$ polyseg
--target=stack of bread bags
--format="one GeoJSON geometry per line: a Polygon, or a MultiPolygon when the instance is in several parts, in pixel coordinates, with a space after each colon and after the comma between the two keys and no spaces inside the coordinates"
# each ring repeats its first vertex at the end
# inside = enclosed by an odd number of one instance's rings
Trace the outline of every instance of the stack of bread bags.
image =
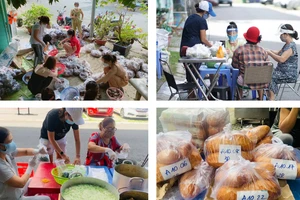
{"type": "Polygon", "coordinates": [[[221,166],[229,160],[235,160],[239,158],[237,157],[242,157],[247,160],[252,160],[253,158],[251,151],[254,149],[255,145],[248,137],[243,131],[231,131],[231,125],[227,124],[223,132],[221,132],[208,138],[205,142],[204,150],[205,156],[206,161],[212,166],[216,168],[221,166]]]}
{"type": "Polygon", "coordinates": [[[197,109],[193,108],[189,109],[190,108],[182,109],[174,108],[170,108],[163,111],[159,119],[163,127],[164,132],[180,130],[188,130],[192,135],[192,141],[194,145],[202,151],[203,150],[204,142],[208,137],[217,133],[221,132],[226,124],[229,123],[229,113],[226,109],[218,108],[203,108],[197,109]]]}
{"type": "Polygon", "coordinates": [[[160,133],[157,136],[157,163],[156,180],[159,184],[158,188],[163,188],[164,184],[171,183],[171,187],[179,177],[179,175],[183,174],[194,169],[201,164],[202,160],[199,152],[196,148],[191,141],[192,138],[191,133],[184,131],[172,131],[174,132],[160,133]]]}
{"type": "Polygon", "coordinates": [[[217,169],[211,196],[213,199],[222,200],[252,199],[267,200],[275,200],[280,196],[281,192],[280,186],[275,176],[275,169],[273,165],[269,163],[257,163],[248,161],[241,158],[240,160],[231,160],[227,161],[224,165],[217,169]]]}

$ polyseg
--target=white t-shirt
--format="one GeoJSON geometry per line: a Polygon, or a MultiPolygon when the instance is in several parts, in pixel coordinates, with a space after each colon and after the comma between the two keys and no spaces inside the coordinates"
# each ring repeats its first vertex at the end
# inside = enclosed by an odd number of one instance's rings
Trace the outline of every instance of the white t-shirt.
{"type": "Polygon", "coordinates": [[[30,44],[40,44],[40,42],[39,42],[36,40],[35,40],[33,36],[34,36],[34,31],[38,29],[39,29],[38,39],[39,38],[42,42],[43,40],[44,27],[38,22],[34,24],[31,31],[30,44]]]}
{"type": "Polygon", "coordinates": [[[14,156],[16,155],[17,151],[16,151],[10,155],[6,155],[6,161],[5,161],[2,159],[0,159],[0,199],[3,200],[15,200],[20,199],[20,198],[22,194],[22,188],[20,188],[10,187],[4,183],[15,175],[18,175],[17,165],[14,156]]]}

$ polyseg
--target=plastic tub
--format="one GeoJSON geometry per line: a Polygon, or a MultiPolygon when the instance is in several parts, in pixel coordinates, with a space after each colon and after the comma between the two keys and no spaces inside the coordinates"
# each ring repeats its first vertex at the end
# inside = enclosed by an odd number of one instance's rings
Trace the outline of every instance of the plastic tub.
{"type": "Polygon", "coordinates": [[[114,100],[119,100],[123,99],[124,95],[124,94],[119,88],[111,87],[107,89],[106,92],[106,93],[109,98],[109,99],[114,100]],[[109,90],[116,91],[117,91],[121,94],[117,97],[113,97],[109,95],[109,90]]]}
{"type": "MultiPolygon", "coordinates": [[[[28,163],[17,163],[18,171],[20,177],[22,177],[25,173],[28,166],[28,163]]],[[[30,175],[30,177],[33,177],[34,176],[34,172],[32,171],[30,175]]]]}

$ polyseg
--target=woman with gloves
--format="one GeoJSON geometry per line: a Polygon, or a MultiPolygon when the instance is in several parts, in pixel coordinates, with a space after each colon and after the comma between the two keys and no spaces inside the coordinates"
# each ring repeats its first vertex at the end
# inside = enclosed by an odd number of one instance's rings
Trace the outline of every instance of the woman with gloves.
{"type": "Polygon", "coordinates": [[[47,152],[44,146],[39,149],[25,148],[17,148],[16,144],[14,143],[12,134],[9,130],[3,127],[0,127],[0,199],[7,200],[24,200],[28,199],[33,200],[50,200],[50,198],[46,196],[30,196],[25,197],[30,180],[30,175],[33,169],[37,163],[37,154],[46,154],[47,152]],[[29,165],[25,173],[20,178],[18,171],[17,164],[15,158],[17,157],[21,157],[24,156],[32,156],[29,161],[29,165]]]}
{"type": "Polygon", "coordinates": [[[60,109],[53,109],[48,112],[43,124],[41,131],[40,140],[40,144],[46,147],[48,152],[51,164],[53,161],[53,154],[55,150],[58,159],[64,159],[66,164],[70,163],[70,159],[66,152],[66,143],[67,145],[66,135],[69,131],[72,126],[74,135],[76,151],[76,156],[74,164],[80,164],[80,146],[79,125],[85,124],[82,117],[83,109],[81,108],[62,108],[60,109]]]}
{"type": "Polygon", "coordinates": [[[93,132],[89,140],[88,146],[88,150],[86,160],[86,165],[102,166],[106,166],[112,169],[114,161],[117,159],[117,154],[114,152],[120,152],[122,149],[124,152],[128,152],[130,148],[128,144],[126,143],[125,143],[121,146],[115,136],[115,131],[117,130],[115,127],[115,122],[113,118],[107,117],[99,124],[99,128],[100,132],[93,132]]]}

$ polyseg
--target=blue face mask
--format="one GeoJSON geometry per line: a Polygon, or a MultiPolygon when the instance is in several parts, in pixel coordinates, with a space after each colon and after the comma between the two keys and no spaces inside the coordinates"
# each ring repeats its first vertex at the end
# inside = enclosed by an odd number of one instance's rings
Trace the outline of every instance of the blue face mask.
{"type": "Polygon", "coordinates": [[[205,20],[209,18],[209,14],[205,13],[203,16],[203,17],[205,20]]]}
{"type": "Polygon", "coordinates": [[[7,144],[2,143],[1,145],[5,146],[5,150],[1,150],[0,148],[0,152],[7,154],[10,154],[16,151],[17,148],[15,142],[12,141],[11,143],[7,144]]]}
{"type": "Polygon", "coordinates": [[[236,40],[238,36],[239,35],[232,36],[228,35],[228,37],[230,41],[231,42],[237,41],[236,40]]]}
{"type": "Polygon", "coordinates": [[[68,125],[73,125],[74,123],[74,122],[68,119],[67,118],[66,123],[70,124],[68,125]]]}

